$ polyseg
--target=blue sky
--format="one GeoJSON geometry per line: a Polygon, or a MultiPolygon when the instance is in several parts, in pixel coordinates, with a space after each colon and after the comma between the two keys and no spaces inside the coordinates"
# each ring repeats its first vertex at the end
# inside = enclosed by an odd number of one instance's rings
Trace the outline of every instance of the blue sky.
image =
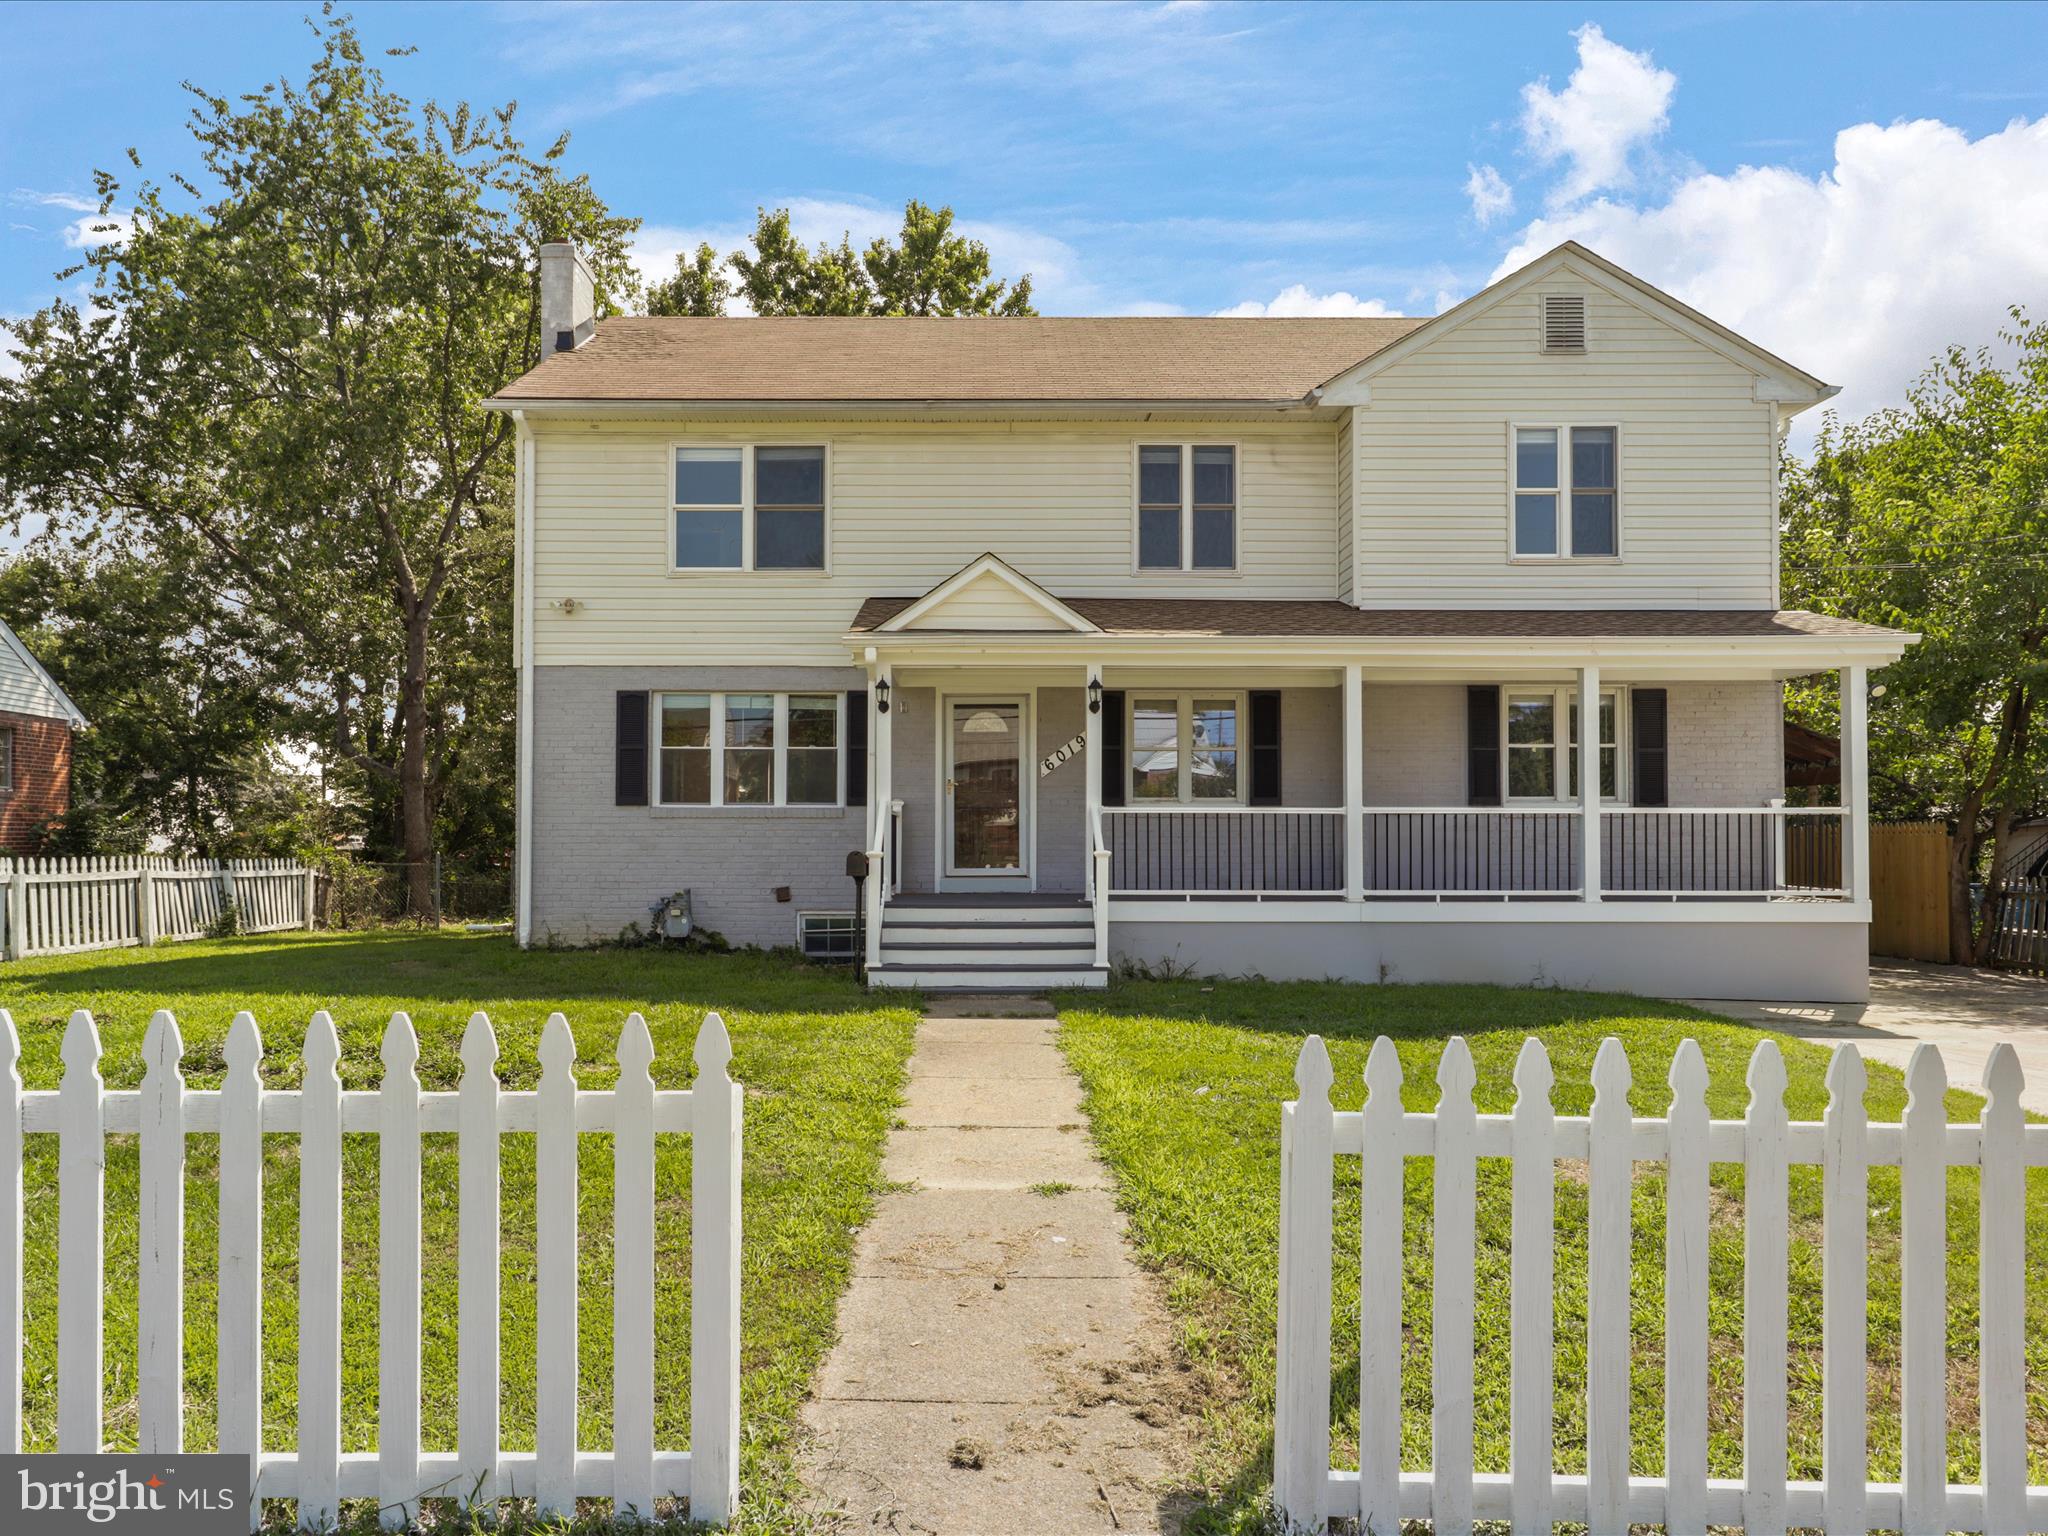
{"type": "MultiPolygon", "coordinates": [[[[1007,271],[1032,271],[1045,313],[1434,312],[1563,237],[1574,236],[1836,383],[1852,411],[1894,399],[1923,360],[1947,340],[1990,341],[2007,304],[2048,302],[2048,6],[1751,5],[1306,6],[1177,4],[1059,6],[363,5],[355,9],[370,44],[419,49],[383,64],[393,85],[418,98],[518,101],[531,140],[572,133],[570,156],[616,208],[646,220],[641,249],[650,272],[701,237],[729,248],[751,225],[756,204],[789,206],[812,238],[889,229],[906,196],[951,204],[1007,271]]],[[[0,313],[46,303],[55,269],[76,259],[94,167],[122,168],[131,145],[154,177],[194,169],[181,79],[227,94],[303,68],[313,49],[301,5],[13,6],[0,10],[0,52],[17,63],[0,103],[0,313]]]]}

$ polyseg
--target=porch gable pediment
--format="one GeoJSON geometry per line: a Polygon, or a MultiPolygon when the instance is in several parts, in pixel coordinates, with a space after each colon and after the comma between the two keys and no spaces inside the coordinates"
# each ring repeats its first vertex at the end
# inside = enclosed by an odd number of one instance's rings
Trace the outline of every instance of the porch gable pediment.
{"type": "Polygon", "coordinates": [[[1098,626],[992,553],[985,553],[877,627],[877,633],[978,630],[1068,633],[1099,633],[1098,626]]]}

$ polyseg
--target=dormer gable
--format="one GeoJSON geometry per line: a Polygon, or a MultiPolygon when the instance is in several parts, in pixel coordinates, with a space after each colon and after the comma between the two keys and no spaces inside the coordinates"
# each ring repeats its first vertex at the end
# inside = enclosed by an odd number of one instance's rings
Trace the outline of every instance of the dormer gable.
{"type": "Polygon", "coordinates": [[[994,554],[986,552],[878,627],[878,632],[986,630],[1098,633],[1097,626],[994,554]]]}

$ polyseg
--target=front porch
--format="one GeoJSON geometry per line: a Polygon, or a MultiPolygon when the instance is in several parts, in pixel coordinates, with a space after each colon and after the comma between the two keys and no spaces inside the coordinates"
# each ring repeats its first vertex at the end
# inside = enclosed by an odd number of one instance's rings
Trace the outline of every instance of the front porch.
{"type": "MultiPolygon", "coordinates": [[[[1341,612],[1395,633],[1293,635],[1294,614],[1241,615],[1272,634],[1107,626],[1053,599],[1069,624],[1031,629],[1014,609],[995,627],[954,627],[930,598],[907,626],[870,625],[849,636],[868,670],[871,789],[866,955],[875,981],[889,981],[893,902],[1056,897],[1089,922],[1089,963],[1103,977],[1113,961],[1275,975],[1416,975],[1416,979],[1541,979],[1546,953],[1572,959],[1572,976],[1597,986],[1610,973],[1661,992],[1713,995],[1698,965],[1662,980],[1599,957],[1599,945],[1653,959],[1703,949],[1706,970],[1783,972],[1792,986],[1803,955],[1841,989],[1862,960],[1869,906],[1865,734],[1868,670],[1899,647],[1883,630],[1825,636],[1747,623],[1752,615],[1688,615],[1689,625],[1645,626],[1645,615],[1510,615],[1527,633],[1498,633],[1503,615],[1450,616],[1450,633],[1405,634],[1384,615],[1341,612]],[[1785,800],[1782,683],[1826,670],[1840,687],[1844,767],[1839,804],[1790,806],[1785,800]],[[1559,635],[1560,618],[1653,633],[1559,635]]],[[[1213,604],[1213,609],[1342,608],[1338,605],[1213,604]]],[[[1003,941],[1032,948],[1028,929],[1003,941]]]]}

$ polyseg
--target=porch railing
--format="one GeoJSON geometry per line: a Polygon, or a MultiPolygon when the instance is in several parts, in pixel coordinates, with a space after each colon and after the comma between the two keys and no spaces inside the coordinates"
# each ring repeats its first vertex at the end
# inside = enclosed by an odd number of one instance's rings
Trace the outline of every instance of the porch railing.
{"type": "Polygon", "coordinates": [[[1656,897],[1670,899],[1748,896],[1838,899],[1846,896],[1843,853],[1844,813],[1840,807],[1788,807],[1776,806],[1726,808],[1615,808],[1601,812],[1602,887],[1605,898],[1656,897]]]}
{"type": "Polygon", "coordinates": [[[1364,809],[1363,893],[1370,899],[1576,895],[1580,889],[1579,812],[1574,808],[1370,808],[1364,809]]]}
{"type": "Polygon", "coordinates": [[[1105,807],[1103,814],[1112,895],[1339,895],[1344,887],[1344,812],[1340,809],[1161,806],[1105,807]]]}

